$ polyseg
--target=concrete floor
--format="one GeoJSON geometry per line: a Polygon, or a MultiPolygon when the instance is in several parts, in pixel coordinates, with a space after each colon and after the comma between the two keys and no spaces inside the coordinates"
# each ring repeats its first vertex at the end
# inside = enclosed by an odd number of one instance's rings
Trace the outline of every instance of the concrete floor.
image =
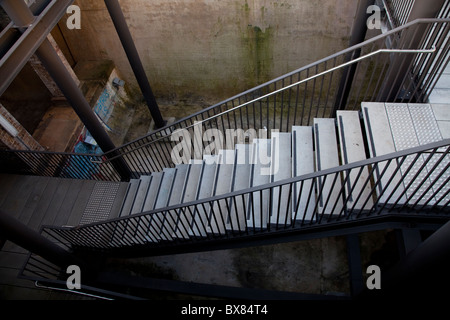
{"type": "MultiPolygon", "coordinates": [[[[132,259],[112,260],[108,264],[113,270],[122,272],[129,275],[152,278],[161,278],[189,282],[237,287],[328,295],[351,295],[347,254],[346,237],[331,237],[318,239],[246,248],[214,251],[132,259]]],[[[361,249],[361,261],[363,269],[363,275],[369,265],[376,264],[383,268],[389,268],[398,258],[393,230],[388,230],[359,234],[361,249]]],[[[183,299],[187,297],[161,292],[153,294],[138,292],[143,296],[153,299],[183,299]]]]}

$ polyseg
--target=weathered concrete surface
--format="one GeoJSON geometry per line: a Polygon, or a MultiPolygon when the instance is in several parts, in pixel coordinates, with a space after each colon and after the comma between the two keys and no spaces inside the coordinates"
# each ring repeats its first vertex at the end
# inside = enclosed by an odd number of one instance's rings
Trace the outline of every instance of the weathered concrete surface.
{"type": "MultiPolygon", "coordinates": [[[[152,87],[158,99],[175,101],[182,99],[197,100],[205,99],[216,102],[345,48],[348,42],[357,2],[352,0],[322,0],[318,1],[300,0],[271,1],[267,0],[225,0],[122,0],[120,2],[152,87]]],[[[135,84],[134,77],[125,54],[103,1],[93,0],[75,0],[81,9],[81,30],[69,30],[66,26],[66,20],[62,19],[59,26],[69,47],[59,44],[75,61],[103,59],[111,59],[128,83],[135,84]]]]}
{"type": "Polygon", "coordinates": [[[345,237],[334,237],[313,240],[238,249],[174,255],[170,256],[153,257],[116,261],[110,265],[132,274],[145,277],[159,277],[190,282],[240,287],[319,294],[349,294],[349,285],[345,237]]]}

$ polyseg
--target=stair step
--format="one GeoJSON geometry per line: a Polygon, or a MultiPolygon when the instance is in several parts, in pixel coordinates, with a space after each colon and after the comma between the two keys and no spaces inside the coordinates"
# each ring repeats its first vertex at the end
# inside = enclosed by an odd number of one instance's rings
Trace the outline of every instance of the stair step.
{"type": "MultiPolygon", "coordinates": [[[[151,176],[151,180],[148,189],[146,198],[143,205],[142,212],[145,212],[153,210],[155,206],[156,198],[158,194],[162,179],[163,175],[163,172],[154,172],[151,176]]],[[[140,233],[144,234],[147,241],[153,242],[157,242],[160,238],[158,234],[152,229],[150,229],[151,222],[147,218],[142,220],[139,224],[139,228],[138,229],[140,233]]]]}
{"type": "MultiPolygon", "coordinates": [[[[156,199],[155,208],[156,209],[167,207],[168,205],[170,193],[175,176],[176,170],[175,168],[165,168],[163,171],[163,175],[158,194],[156,199]]],[[[169,224],[166,224],[166,220],[170,219],[167,212],[161,212],[153,216],[152,221],[152,226],[154,233],[161,237],[165,240],[172,240],[169,224]]]]}
{"type": "MultiPolygon", "coordinates": [[[[217,156],[204,156],[204,161],[203,161],[199,184],[196,196],[197,200],[203,199],[211,197],[213,192],[216,169],[217,163],[217,156]]],[[[200,226],[204,226],[206,229],[206,233],[203,229],[201,235],[205,236],[207,232],[211,232],[210,226],[210,222],[209,218],[211,210],[209,203],[205,203],[204,206],[198,206],[198,209],[195,213],[195,220],[194,225],[200,226]]]]}
{"type": "MultiPolygon", "coordinates": [[[[313,128],[310,126],[294,126],[292,129],[292,142],[293,158],[292,175],[295,177],[315,172],[314,155],[313,128]]],[[[311,221],[313,218],[313,214],[316,203],[312,180],[306,180],[295,184],[293,190],[294,195],[292,200],[294,220],[311,221]]]]}
{"type": "Polygon", "coordinates": [[[169,206],[179,204],[181,203],[181,199],[184,191],[188,166],[187,164],[180,164],[182,165],[177,165],[176,168],[175,177],[172,186],[170,197],[168,204],[169,206]]]}
{"type": "Polygon", "coordinates": [[[127,216],[130,215],[133,205],[135,200],[136,194],[138,191],[139,185],[141,181],[139,180],[141,179],[131,179],[129,183],[128,189],[121,209],[119,217],[127,216]]]}
{"type": "MultiPolygon", "coordinates": [[[[236,156],[235,165],[233,173],[233,177],[231,191],[237,191],[249,188],[250,184],[250,180],[251,158],[253,145],[245,144],[237,144],[235,148],[236,156]]],[[[246,227],[246,221],[249,217],[248,206],[249,197],[248,194],[237,198],[231,205],[231,223],[235,230],[245,231],[246,227]]]]}
{"type": "Polygon", "coordinates": [[[151,180],[151,176],[141,176],[139,185],[131,211],[131,214],[141,213],[143,208],[144,203],[147,195],[148,190],[151,180]]]}
{"type": "MultiPolygon", "coordinates": [[[[355,111],[337,111],[337,116],[341,153],[341,160],[343,164],[351,163],[367,159],[364,144],[364,139],[362,133],[360,122],[359,112],[355,111]]],[[[369,172],[368,168],[364,168],[360,174],[358,169],[352,170],[348,179],[347,177],[347,173],[344,173],[344,179],[347,179],[346,188],[346,197],[348,197],[347,208],[351,209],[352,208],[359,210],[364,208],[369,209],[373,206],[373,201],[370,196],[371,190],[371,186],[368,180],[369,176],[369,172]]]]}
{"type": "Polygon", "coordinates": [[[163,172],[155,172],[151,174],[152,178],[143,207],[143,212],[154,210],[157,196],[159,191],[162,179],[162,178],[164,174],[163,172]]]}
{"type": "MultiPolygon", "coordinates": [[[[292,146],[291,137],[291,133],[272,132],[271,145],[271,182],[275,182],[291,178],[292,176],[292,161],[291,150],[292,146]]],[[[289,198],[289,192],[290,186],[286,185],[281,187],[272,188],[272,206],[270,222],[273,224],[289,224],[291,220],[291,204],[289,198]]]]}
{"type": "MultiPolygon", "coordinates": [[[[177,205],[181,203],[181,199],[185,188],[186,178],[187,173],[188,169],[188,164],[181,164],[176,166],[176,170],[169,198],[168,205],[169,206],[177,205]]],[[[175,231],[179,230],[183,231],[188,232],[189,228],[185,225],[180,223],[179,218],[181,215],[179,210],[175,211],[170,211],[171,218],[169,221],[170,227],[174,229],[175,231]]],[[[172,233],[172,236],[175,236],[175,233],[172,233]]]]}
{"type": "MultiPolygon", "coordinates": [[[[335,119],[315,118],[314,121],[314,127],[316,159],[316,167],[318,172],[319,171],[340,166],[338,152],[335,119]]],[[[334,205],[337,204],[333,212],[340,212],[342,208],[342,199],[338,199],[342,184],[339,176],[330,175],[325,178],[318,178],[319,202],[319,213],[328,214],[326,215],[332,214],[334,205]]]]}
{"type": "MultiPolygon", "coordinates": [[[[234,168],[235,154],[234,150],[219,150],[219,159],[217,164],[216,171],[213,196],[217,196],[231,192],[232,177],[234,168]]],[[[225,233],[224,223],[227,226],[230,222],[230,214],[229,216],[230,203],[225,199],[219,202],[214,202],[211,218],[211,228],[214,233],[225,233]]]]}
{"type": "MultiPolygon", "coordinates": [[[[185,203],[195,201],[199,185],[199,183],[203,165],[203,161],[199,160],[191,160],[187,170],[185,186],[184,191],[181,198],[181,203],[185,203]]],[[[189,235],[194,235],[198,236],[201,234],[199,230],[203,230],[202,226],[197,226],[193,220],[193,216],[195,213],[195,207],[190,207],[190,210],[185,209],[185,214],[181,216],[181,223],[186,226],[190,226],[187,234],[184,229],[178,236],[185,238],[189,237],[189,235]]]]}
{"type": "MultiPolygon", "coordinates": [[[[260,186],[270,182],[271,142],[269,139],[253,139],[252,156],[252,163],[250,182],[250,187],[260,186]]],[[[254,228],[267,228],[269,207],[269,190],[264,190],[262,191],[255,192],[250,195],[249,204],[249,216],[247,220],[247,225],[254,228]]]]}
{"type": "MultiPolygon", "coordinates": [[[[362,103],[362,108],[363,116],[369,147],[371,157],[379,156],[395,152],[396,150],[393,139],[389,122],[384,103],[362,103]]],[[[374,178],[376,182],[383,172],[384,172],[376,192],[379,196],[379,190],[386,189],[380,198],[380,202],[394,203],[404,190],[403,182],[400,184],[392,197],[389,197],[394,190],[395,186],[402,180],[401,174],[398,170],[394,177],[397,164],[393,162],[386,168],[387,162],[380,162],[374,173],[374,178]],[[392,177],[392,182],[388,182],[392,177]]],[[[406,201],[404,196],[400,199],[399,203],[403,203],[406,201]]]]}

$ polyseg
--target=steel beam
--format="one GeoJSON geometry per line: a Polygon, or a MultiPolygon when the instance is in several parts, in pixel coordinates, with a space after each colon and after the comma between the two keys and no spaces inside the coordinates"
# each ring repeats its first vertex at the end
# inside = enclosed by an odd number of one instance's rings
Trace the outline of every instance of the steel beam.
{"type": "Polygon", "coordinates": [[[22,0],[18,1],[0,0],[0,4],[4,9],[9,11],[8,15],[12,18],[21,20],[15,21],[7,26],[0,35],[0,43],[2,55],[0,57],[0,95],[2,95],[37,49],[46,38],[56,24],[64,15],[68,6],[75,0],[53,0],[36,16],[32,15],[33,21],[29,25],[30,15],[26,13],[13,13],[23,3],[26,7],[26,11],[31,12],[22,0]],[[24,30],[15,29],[15,26],[29,26],[24,30]]]}
{"type": "MultiPolygon", "coordinates": [[[[116,148],[112,141],[88,103],[82,92],[53,47],[47,37],[50,30],[46,34],[42,33],[40,35],[45,38],[41,40],[34,39],[39,45],[35,52],[47,70],[71,105],[98,145],[104,153],[109,152],[108,157],[113,157],[117,154],[112,151],[116,148]]],[[[18,19],[12,21],[14,24],[22,26],[29,26],[31,21],[36,21],[35,17],[31,11],[23,0],[0,0],[0,4],[11,18],[18,19]]],[[[111,162],[123,180],[125,181],[129,180],[131,173],[125,161],[120,156],[111,162]]],[[[27,50],[27,54],[18,56],[23,59],[34,52],[27,50]]],[[[25,35],[31,27],[23,31],[25,35]]],[[[11,56],[16,56],[15,50],[11,56]]],[[[12,76],[8,72],[7,76],[12,76]]]]}
{"type": "Polygon", "coordinates": [[[155,128],[160,128],[164,127],[166,123],[163,119],[148,80],[140,58],[127,24],[119,3],[118,0],[105,0],[105,3],[126,54],[134,73],[139,86],[144,97],[152,117],[155,123],[155,128]]]}
{"type": "MultiPolygon", "coordinates": [[[[349,48],[364,41],[367,33],[367,20],[370,15],[367,12],[367,8],[375,3],[375,0],[361,0],[357,9],[355,20],[353,24],[352,31],[349,43],[349,48]]],[[[332,117],[335,117],[337,111],[345,108],[353,82],[353,80],[358,64],[352,64],[352,65],[344,68],[342,74],[337,94],[336,95],[335,105],[332,117]]],[[[347,54],[344,61],[347,62],[358,58],[362,51],[359,49],[347,54]]]]}
{"type": "MultiPolygon", "coordinates": [[[[68,101],[98,145],[104,153],[108,153],[108,157],[114,157],[118,154],[114,153],[115,146],[95,114],[81,91],[49,41],[45,40],[37,50],[36,54],[61,90],[68,101]]],[[[111,161],[111,162],[123,181],[129,180],[131,176],[131,172],[126,163],[122,157],[118,157],[111,161]]]]}
{"type": "Polygon", "coordinates": [[[346,236],[347,252],[349,271],[349,276],[351,292],[352,296],[358,295],[362,292],[364,287],[363,278],[363,274],[361,256],[359,238],[359,234],[350,234],[346,236]]]}

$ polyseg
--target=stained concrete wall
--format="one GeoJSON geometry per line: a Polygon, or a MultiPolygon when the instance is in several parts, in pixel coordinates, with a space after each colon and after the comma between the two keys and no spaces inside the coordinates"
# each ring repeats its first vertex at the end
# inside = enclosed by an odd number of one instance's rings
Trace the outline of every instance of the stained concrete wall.
{"type": "MultiPolygon", "coordinates": [[[[208,103],[216,102],[324,57],[347,47],[358,0],[287,0],[281,1],[259,0],[121,0],[120,2],[152,87],[159,100],[204,100],[208,103]]],[[[63,49],[74,61],[104,59],[112,59],[127,82],[135,85],[135,80],[128,62],[103,1],[95,0],[77,0],[73,3],[81,7],[81,30],[68,30],[63,18],[59,25],[67,46],[63,49]]],[[[66,46],[59,40],[60,47],[66,46]]]]}

